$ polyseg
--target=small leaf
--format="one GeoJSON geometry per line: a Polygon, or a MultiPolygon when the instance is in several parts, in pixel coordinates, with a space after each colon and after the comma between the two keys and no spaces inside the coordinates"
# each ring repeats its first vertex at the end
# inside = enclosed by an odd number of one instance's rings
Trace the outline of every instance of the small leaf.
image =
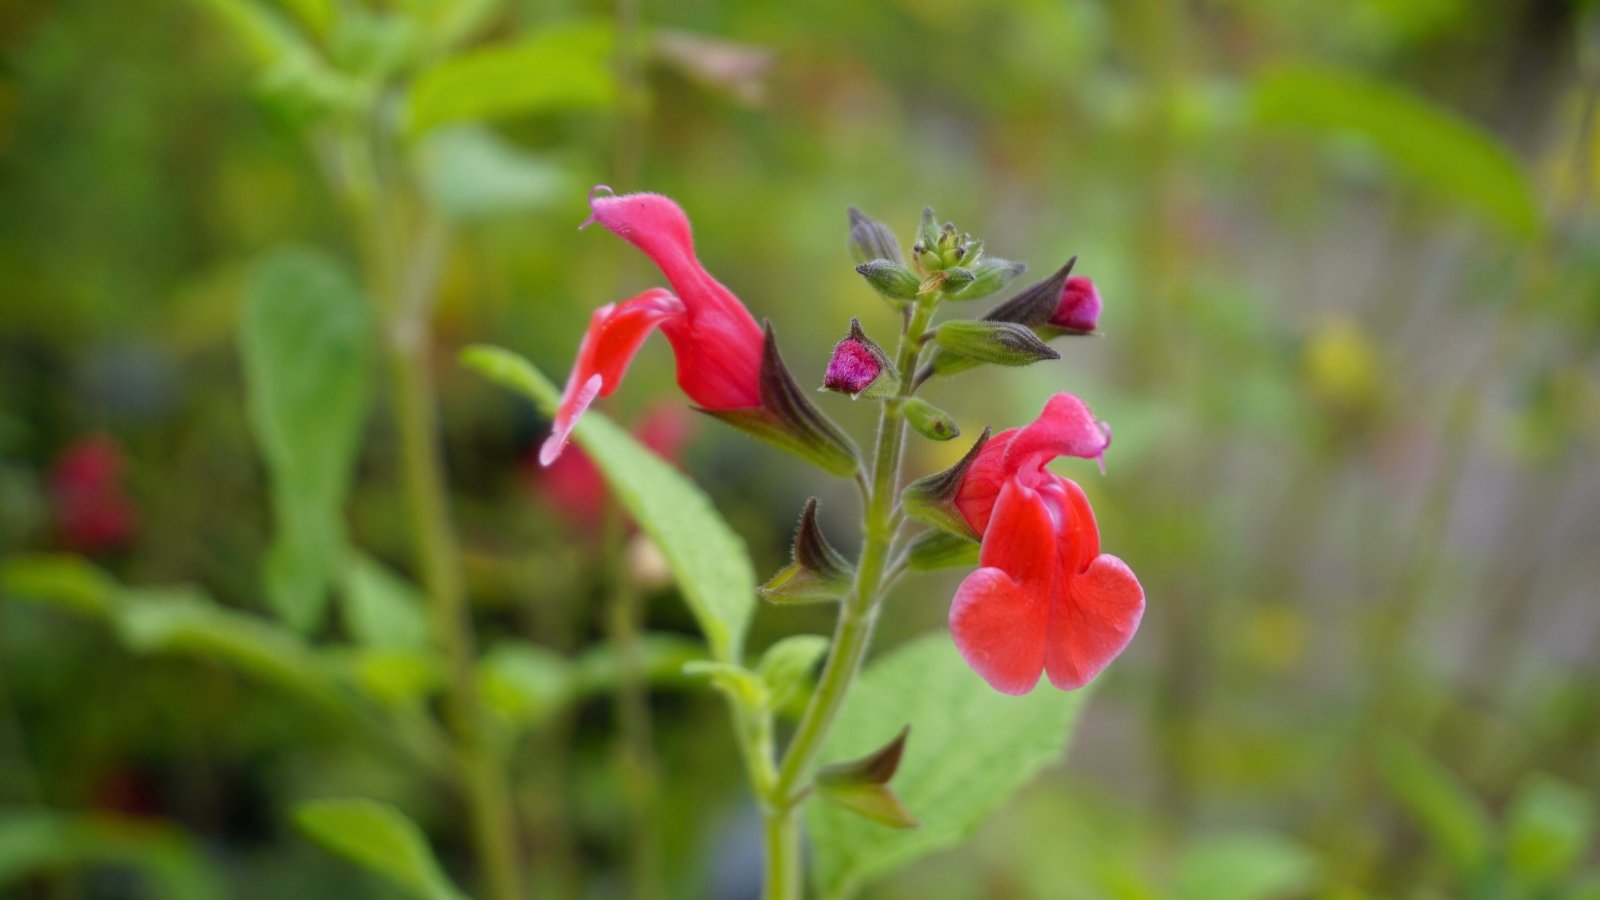
{"type": "Polygon", "coordinates": [[[895,793],[923,822],[916,830],[888,830],[830,804],[807,803],[806,817],[815,850],[814,867],[820,896],[848,896],[869,880],[934,851],[955,845],[1044,767],[1060,759],[1088,691],[1063,693],[1043,688],[1021,698],[998,694],[969,669],[947,635],[935,634],[915,640],[869,666],[849,695],[824,746],[823,759],[854,759],[874,750],[887,722],[909,722],[918,739],[907,744],[895,780],[895,793]]]}
{"type": "Polygon", "coordinates": [[[772,645],[763,655],[756,671],[768,688],[770,708],[781,709],[805,691],[812,671],[826,653],[830,643],[828,638],[817,635],[801,634],[785,638],[772,645]]]}
{"type": "Polygon", "coordinates": [[[687,663],[683,669],[686,675],[706,678],[713,686],[733,699],[742,707],[749,710],[768,708],[771,704],[772,697],[763,680],[758,675],[736,664],[711,661],[687,663]]]}
{"type": "Polygon", "coordinates": [[[271,476],[275,535],[264,566],[269,605],[292,627],[305,632],[319,624],[325,605],[328,585],[339,567],[345,547],[343,505],[370,402],[371,316],[364,298],[343,266],[318,253],[289,249],[267,257],[253,271],[239,332],[251,422],[271,476]]]}
{"type": "Polygon", "coordinates": [[[1377,758],[1379,772],[1389,789],[1414,817],[1461,874],[1470,876],[1480,873],[1488,862],[1494,829],[1489,815],[1482,803],[1450,772],[1408,740],[1393,735],[1380,746],[1377,758]]]}
{"type": "Polygon", "coordinates": [[[405,108],[408,131],[415,136],[445,122],[480,121],[547,111],[605,108],[616,102],[617,90],[611,62],[613,39],[609,25],[598,22],[574,22],[545,28],[528,39],[484,48],[449,58],[420,74],[412,84],[405,108]]]}
{"type": "Polygon", "coordinates": [[[425,649],[431,645],[426,609],[429,601],[419,589],[379,563],[361,554],[352,554],[345,564],[342,584],[343,612],[346,626],[357,641],[369,647],[396,649],[425,649]]]}
{"type": "Polygon", "coordinates": [[[498,645],[479,662],[478,671],[480,689],[488,705],[514,724],[535,725],[549,718],[573,695],[574,680],[571,664],[553,652],[530,644],[519,643],[498,645]]]}
{"type": "Polygon", "coordinates": [[[296,826],[307,837],[327,850],[386,879],[417,900],[464,900],[465,896],[450,883],[435,859],[420,829],[394,806],[370,800],[353,798],[310,801],[297,807],[294,814],[296,826]]]}
{"type": "Polygon", "coordinates": [[[444,685],[445,667],[442,657],[431,651],[408,649],[380,649],[357,648],[333,651],[330,656],[349,676],[356,686],[382,705],[394,708],[414,707],[440,691],[444,685]]]}
{"type": "Polygon", "coordinates": [[[84,558],[70,555],[37,554],[13,556],[0,561],[0,594],[36,602],[42,602],[97,616],[108,616],[113,612],[119,587],[105,572],[84,558]]]}
{"type": "Polygon", "coordinates": [[[892,789],[882,784],[869,784],[853,783],[833,785],[818,784],[818,792],[821,797],[875,823],[897,829],[912,829],[920,827],[921,823],[908,811],[892,789]]]}
{"type": "Polygon", "coordinates": [[[528,154],[484,128],[463,126],[441,129],[429,134],[418,149],[417,158],[424,188],[436,206],[457,221],[469,221],[496,216],[526,213],[549,208],[570,192],[574,179],[565,169],[546,159],[528,154]]]}
{"type": "Polygon", "coordinates": [[[1307,849],[1287,838],[1269,834],[1232,834],[1202,838],[1186,850],[1178,861],[1173,894],[1175,900],[1276,900],[1283,897],[1305,895],[1315,887],[1316,859],[1307,849]]]}
{"type": "MultiPolygon", "coordinates": [[[[31,896],[29,885],[37,886],[39,877],[72,869],[111,866],[138,872],[139,895],[175,900],[208,900],[226,895],[223,879],[212,867],[207,854],[181,831],[169,825],[148,819],[131,819],[105,814],[64,813],[51,810],[26,810],[14,807],[0,813],[0,892],[7,896],[31,896]]],[[[119,876],[118,883],[132,889],[126,879],[119,876]]]]}

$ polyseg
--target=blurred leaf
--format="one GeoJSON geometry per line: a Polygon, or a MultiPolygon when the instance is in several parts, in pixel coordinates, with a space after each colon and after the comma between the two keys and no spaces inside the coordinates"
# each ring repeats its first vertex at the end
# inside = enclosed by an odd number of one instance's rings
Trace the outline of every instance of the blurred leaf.
{"type": "MultiPolygon", "coordinates": [[[[707,660],[708,654],[703,644],[672,634],[645,634],[641,641],[641,665],[644,676],[652,685],[660,686],[696,684],[697,680],[686,675],[683,670],[689,663],[707,660]]],[[[592,648],[576,660],[574,671],[574,692],[578,695],[592,695],[612,690],[617,683],[619,668],[615,649],[608,644],[592,648]]]]}
{"type": "Polygon", "coordinates": [[[573,192],[574,178],[557,164],[523,152],[486,129],[470,127],[440,129],[427,136],[417,154],[423,185],[435,205],[457,221],[544,209],[573,192]]]}
{"type": "MultiPolygon", "coordinates": [[[[171,826],[148,820],[131,820],[106,815],[12,810],[0,814],[0,891],[23,888],[23,881],[39,874],[89,866],[126,866],[141,872],[148,881],[138,895],[183,900],[206,900],[224,895],[219,879],[189,839],[171,826]]],[[[120,879],[125,891],[133,889],[120,879]]]]}
{"type": "Polygon", "coordinates": [[[707,678],[711,685],[735,701],[743,710],[758,710],[771,705],[772,697],[765,682],[760,676],[738,664],[713,661],[697,661],[684,665],[685,675],[707,678]]]}
{"type": "Polygon", "coordinates": [[[1314,885],[1316,865],[1313,855],[1293,840],[1270,834],[1234,834],[1199,839],[1184,852],[1177,865],[1173,896],[1179,900],[1265,900],[1306,894],[1314,885]]]}
{"type": "Polygon", "coordinates": [[[402,707],[415,705],[441,690],[444,683],[444,662],[436,652],[412,649],[369,649],[359,648],[333,652],[333,658],[349,675],[351,681],[368,695],[385,706],[402,707]]]}
{"type": "Polygon", "coordinates": [[[579,108],[603,108],[614,102],[617,93],[612,66],[612,33],[608,23],[574,22],[545,28],[530,38],[476,50],[444,61],[420,74],[411,86],[405,114],[408,131],[415,135],[447,122],[488,120],[538,112],[579,108]]]}
{"type": "Polygon", "coordinates": [[[431,645],[428,621],[426,615],[427,599],[416,587],[378,562],[357,552],[348,557],[344,567],[342,590],[344,621],[351,634],[358,642],[369,647],[395,649],[425,649],[431,645]]]}
{"type": "Polygon", "coordinates": [[[560,656],[546,649],[525,643],[496,645],[479,663],[478,676],[481,691],[487,703],[514,723],[528,725],[540,723],[561,707],[571,695],[572,687],[571,665],[560,656]]]}
{"type": "Polygon", "coordinates": [[[334,577],[346,545],[342,509],[370,400],[370,315],[362,294],[342,266],[315,251],[281,250],[261,262],[253,272],[240,332],[252,426],[271,473],[276,533],[264,567],[269,604],[293,627],[307,632],[321,620],[330,579],[334,577]]]}
{"type": "Polygon", "coordinates": [[[787,637],[773,644],[763,655],[757,667],[757,673],[764,681],[770,694],[769,702],[772,708],[782,708],[805,690],[812,670],[827,652],[831,640],[820,635],[802,634],[787,637]]]}
{"type": "Polygon", "coordinates": [[[38,554],[13,556],[0,561],[0,594],[36,602],[42,602],[97,616],[108,616],[113,612],[119,586],[103,571],[86,559],[71,555],[38,554]]]}
{"type": "Polygon", "coordinates": [[[926,854],[957,844],[990,813],[1064,752],[1087,691],[1065,693],[1045,688],[1019,698],[996,692],[966,666],[947,634],[931,634],[904,645],[868,668],[839,713],[822,757],[828,761],[852,759],[877,750],[886,731],[910,723],[912,735],[893,783],[906,809],[923,823],[919,830],[891,830],[836,807],[815,803],[807,805],[807,819],[815,849],[814,866],[820,894],[830,897],[850,896],[869,880],[926,854]]]}
{"type": "Polygon", "coordinates": [[[296,825],[309,838],[329,851],[389,880],[410,896],[424,900],[459,900],[466,897],[451,884],[437,863],[420,829],[400,811],[389,805],[365,799],[330,799],[303,803],[294,811],[296,825]]]}
{"type": "Polygon", "coordinates": [[[1492,822],[1482,803],[1450,772],[1409,741],[1396,736],[1382,743],[1377,756],[1379,773],[1390,790],[1450,860],[1457,873],[1470,876],[1481,871],[1488,861],[1493,834],[1492,822]]]}
{"type": "Polygon", "coordinates": [[[192,589],[125,590],[123,606],[118,615],[118,628],[125,642],[136,651],[190,654],[214,659],[325,704],[339,705],[342,701],[314,653],[297,634],[264,619],[227,610],[214,604],[192,589]]]}
{"type": "Polygon", "coordinates": [[[1595,830],[1594,798],[1589,793],[1548,776],[1535,775],[1522,785],[1513,799],[1508,816],[1507,831],[1507,855],[1513,877],[1522,885],[1532,888],[1544,887],[1569,872],[1591,848],[1595,830]]]}
{"type": "Polygon", "coordinates": [[[1298,65],[1271,69],[1256,78],[1254,108],[1257,119],[1266,125],[1356,135],[1384,154],[1402,173],[1421,186],[1476,209],[1487,220],[1514,235],[1527,236],[1538,228],[1538,207],[1529,179],[1517,159],[1486,129],[1405,89],[1337,69],[1298,65]]]}
{"type": "MultiPolygon", "coordinates": [[[[260,89],[268,97],[285,105],[291,113],[312,115],[334,109],[357,110],[365,100],[365,91],[347,76],[329,66],[320,54],[277,12],[267,8],[258,0],[195,0],[201,5],[211,10],[217,20],[227,28],[260,68],[260,89]]],[[[297,15],[314,18],[323,14],[316,7],[326,5],[326,0],[292,0],[297,15]]]]}
{"type": "MultiPolygon", "coordinates": [[[[574,436],[603,474],[615,496],[665,556],[687,602],[718,660],[739,660],[743,638],[755,603],[756,580],[744,542],[733,532],[696,485],[601,414],[591,409],[579,422],[574,436]]],[[[504,349],[480,346],[467,349],[462,356],[463,363],[489,379],[529,396],[546,416],[553,415],[559,400],[559,391],[524,359],[504,349]]]]}

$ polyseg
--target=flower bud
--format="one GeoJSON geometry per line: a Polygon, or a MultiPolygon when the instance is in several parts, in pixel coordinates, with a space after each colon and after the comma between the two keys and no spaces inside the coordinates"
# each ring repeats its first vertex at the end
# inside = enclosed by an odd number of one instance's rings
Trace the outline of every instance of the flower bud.
{"type": "Polygon", "coordinates": [[[973,270],[962,266],[951,266],[943,271],[945,276],[942,287],[946,294],[954,294],[971,285],[975,281],[976,276],[973,270]]]}
{"type": "Polygon", "coordinates": [[[1089,278],[1081,276],[1072,276],[1067,279],[1062,289],[1057,307],[1049,320],[1049,324],[1068,333],[1086,334],[1095,330],[1102,307],[1102,302],[1095,286],[1089,278]]]}
{"type": "Polygon", "coordinates": [[[1026,269],[1025,263],[1006,260],[994,257],[986,257],[974,265],[968,260],[967,265],[974,277],[972,281],[959,291],[949,291],[947,282],[947,298],[961,300],[980,299],[991,295],[1005,287],[1026,269]]]}
{"type": "Polygon", "coordinates": [[[897,390],[899,378],[897,371],[882,349],[865,335],[858,319],[852,318],[850,334],[837,343],[826,371],[822,389],[846,394],[857,400],[863,395],[874,398],[892,396],[897,390]]]}
{"type": "Polygon", "coordinates": [[[917,432],[927,438],[938,441],[950,440],[960,435],[960,428],[947,413],[921,398],[911,397],[906,400],[902,406],[902,412],[906,419],[917,432]]]}
{"type": "Polygon", "coordinates": [[[859,264],[856,269],[879,294],[894,300],[911,300],[917,297],[922,283],[916,274],[898,263],[885,259],[874,259],[859,264]]]}
{"type": "Polygon", "coordinates": [[[954,320],[943,323],[936,329],[935,339],[941,350],[977,362],[1013,366],[1021,366],[1044,360],[1059,359],[1059,353],[1048,346],[1026,326],[1015,323],[965,320],[954,320]]]}
{"type": "Polygon", "coordinates": [[[868,216],[852,206],[849,210],[850,223],[849,245],[852,256],[858,264],[876,260],[881,260],[897,264],[903,263],[902,252],[892,232],[885,224],[868,216]]]}

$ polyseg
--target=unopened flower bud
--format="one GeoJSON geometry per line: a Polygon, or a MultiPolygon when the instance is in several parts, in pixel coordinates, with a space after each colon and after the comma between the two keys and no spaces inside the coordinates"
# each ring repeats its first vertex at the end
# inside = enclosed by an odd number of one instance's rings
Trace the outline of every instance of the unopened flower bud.
{"type": "Polygon", "coordinates": [[[947,298],[960,300],[980,299],[989,296],[1005,287],[1026,269],[1026,264],[993,257],[986,257],[979,261],[974,262],[974,258],[969,252],[969,259],[965,260],[963,266],[973,274],[973,280],[957,292],[948,289],[949,284],[947,279],[947,298]]]}
{"type": "Polygon", "coordinates": [[[893,300],[911,300],[916,298],[922,281],[911,271],[900,264],[886,259],[874,259],[859,264],[856,269],[878,293],[893,300]]]}
{"type": "Polygon", "coordinates": [[[906,400],[902,407],[902,412],[910,425],[920,434],[932,440],[945,441],[959,436],[960,428],[949,414],[921,398],[912,397],[906,400]]]}
{"type": "Polygon", "coordinates": [[[1066,280],[1061,292],[1058,306],[1049,321],[1050,325],[1072,332],[1085,333],[1094,331],[1102,308],[1102,302],[1095,286],[1089,278],[1081,276],[1072,276],[1066,280]]]}
{"type": "Polygon", "coordinates": [[[850,223],[849,246],[853,257],[857,263],[865,263],[874,260],[883,260],[897,264],[903,263],[902,252],[891,230],[883,223],[869,216],[852,206],[849,210],[850,223]]]}
{"type": "Polygon", "coordinates": [[[966,320],[954,320],[941,324],[934,334],[940,348],[948,353],[977,362],[1013,366],[1021,366],[1044,360],[1060,359],[1059,354],[1042,341],[1027,327],[1016,323],[966,320]]]}
{"type": "Polygon", "coordinates": [[[846,394],[857,400],[864,395],[875,398],[890,396],[895,393],[899,375],[883,350],[866,336],[857,319],[852,319],[850,333],[836,345],[825,374],[823,389],[846,394]]]}
{"type": "Polygon", "coordinates": [[[945,269],[945,277],[943,283],[943,290],[949,294],[957,293],[972,284],[977,279],[975,274],[971,269],[957,265],[945,269]]]}

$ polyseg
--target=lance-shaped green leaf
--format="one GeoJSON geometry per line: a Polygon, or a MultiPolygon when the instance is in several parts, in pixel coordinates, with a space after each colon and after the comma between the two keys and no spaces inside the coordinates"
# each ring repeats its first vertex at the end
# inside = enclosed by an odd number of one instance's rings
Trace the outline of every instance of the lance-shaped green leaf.
{"type": "Polygon", "coordinates": [[[770,694],[769,704],[772,709],[782,708],[798,697],[805,691],[811,672],[826,653],[830,642],[828,638],[819,635],[802,634],[787,637],[772,645],[763,655],[756,672],[765,683],[770,694]]]}
{"type": "Polygon", "coordinates": [[[848,436],[813,405],[786,366],[777,347],[771,324],[764,324],[765,341],[759,379],[762,406],[745,409],[714,410],[699,408],[699,410],[787,451],[837,476],[848,477],[856,473],[859,465],[856,448],[848,436]]]}
{"type": "Polygon", "coordinates": [[[344,503],[370,404],[372,319],[365,299],[344,266],[322,254],[305,250],[287,250],[268,257],[253,272],[239,331],[251,424],[270,474],[275,533],[263,567],[269,604],[291,627],[307,632],[321,621],[331,580],[336,577],[345,552],[344,503]]]}
{"type": "Polygon", "coordinates": [[[1012,366],[1025,366],[1038,361],[1060,359],[1060,354],[1046,344],[1028,327],[1017,323],[964,320],[952,320],[940,324],[935,332],[935,340],[942,353],[940,359],[952,355],[974,362],[1012,366]]]}
{"type": "Polygon", "coordinates": [[[972,274],[973,280],[958,290],[951,290],[950,282],[946,281],[946,298],[961,301],[981,299],[989,296],[1003,289],[1014,279],[1027,269],[1025,263],[988,256],[966,267],[972,274]]]}
{"type": "Polygon", "coordinates": [[[297,807],[294,814],[295,824],[304,835],[327,850],[386,879],[416,900],[465,900],[465,895],[450,882],[437,862],[421,830],[399,810],[390,805],[366,799],[352,798],[311,801],[297,807]]]}
{"type": "Polygon", "coordinates": [[[903,402],[901,411],[908,422],[918,433],[927,438],[938,441],[948,441],[960,435],[960,429],[951,416],[943,410],[918,397],[910,397],[903,402]]]}
{"type": "Polygon", "coordinates": [[[992,431],[986,428],[973,446],[956,464],[941,472],[913,481],[902,493],[902,506],[907,515],[914,519],[971,540],[979,538],[956,505],[956,498],[964,477],[989,439],[992,431]]]}
{"type": "MultiPolygon", "coordinates": [[[[590,410],[575,429],[574,436],[605,477],[614,495],[665,556],[684,597],[717,659],[738,660],[743,639],[755,602],[755,578],[744,543],[715,511],[706,496],[678,470],[658,457],[597,411],[590,410]]],[[[546,415],[553,415],[559,402],[559,390],[524,359],[508,351],[490,347],[473,347],[464,352],[462,362],[494,381],[519,391],[531,398],[546,415]]]]}
{"type": "Polygon", "coordinates": [[[802,513],[792,546],[792,562],[773,576],[759,591],[763,597],[774,603],[798,603],[831,602],[841,599],[851,588],[854,577],[853,568],[841,553],[833,548],[821,531],[817,516],[818,500],[813,496],[807,502],[802,513]]]}
{"type": "Polygon", "coordinates": [[[823,798],[879,824],[898,829],[915,828],[921,824],[906,808],[888,785],[899,767],[910,731],[910,725],[905,725],[895,738],[881,748],[860,758],[823,767],[818,771],[815,781],[817,791],[823,798]]]}
{"type": "Polygon", "coordinates": [[[105,572],[83,557],[64,554],[13,555],[0,562],[0,595],[35,602],[42,602],[97,616],[108,616],[114,611],[120,586],[105,572]]]}
{"type": "Polygon", "coordinates": [[[903,264],[904,259],[899,244],[892,231],[883,223],[867,215],[855,207],[849,207],[850,226],[848,243],[852,257],[857,263],[865,263],[874,260],[886,261],[892,264],[903,264]]]}
{"type": "Polygon", "coordinates": [[[942,530],[934,529],[919,535],[909,547],[907,562],[911,569],[923,571],[945,568],[977,565],[979,558],[980,544],[969,537],[942,530]]]}
{"type": "Polygon", "coordinates": [[[875,291],[887,298],[900,301],[914,300],[918,296],[923,281],[913,272],[902,264],[885,259],[873,259],[856,265],[856,270],[875,291]]]}
{"type": "Polygon", "coordinates": [[[1477,874],[1490,864],[1494,834],[1493,822],[1482,801],[1449,770],[1427,754],[1413,741],[1392,734],[1379,747],[1378,772],[1388,787],[1461,874],[1477,874]]]}

